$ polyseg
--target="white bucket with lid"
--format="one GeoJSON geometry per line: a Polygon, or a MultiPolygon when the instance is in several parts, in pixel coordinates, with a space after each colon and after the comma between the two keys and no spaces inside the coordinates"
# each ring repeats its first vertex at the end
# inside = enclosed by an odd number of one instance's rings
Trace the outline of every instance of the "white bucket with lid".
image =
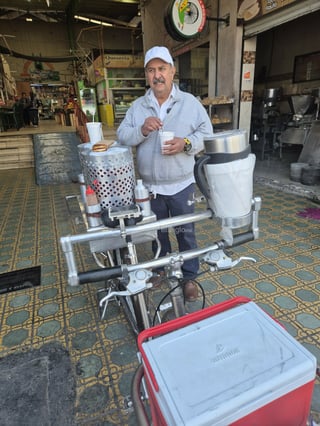
{"type": "Polygon", "coordinates": [[[301,182],[302,169],[309,165],[306,163],[298,162],[296,163],[291,163],[290,166],[290,180],[298,182],[301,182]]]}

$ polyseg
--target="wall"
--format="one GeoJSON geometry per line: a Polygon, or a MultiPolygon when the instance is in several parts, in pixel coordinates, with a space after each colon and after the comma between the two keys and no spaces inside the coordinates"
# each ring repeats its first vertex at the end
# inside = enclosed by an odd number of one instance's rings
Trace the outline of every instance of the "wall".
{"type": "Polygon", "coordinates": [[[256,37],[251,37],[251,38],[244,40],[243,47],[242,69],[241,84],[241,94],[239,116],[239,128],[247,131],[248,136],[250,135],[251,119],[253,102],[254,80],[255,69],[256,49],[256,37]]]}
{"type": "Polygon", "coordinates": [[[237,26],[237,10],[238,2],[233,0],[224,0],[219,2],[220,5],[219,16],[223,17],[229,15],[230,22],[229,26],[220,25],[217,38],[217,73],[215,94],[228,96],[234,98],[233,121],[233,127],[237,128],[238,122],[240,91],[240,81],[242,58],[242,37],[243,33],[242,26],[237,26]]]}

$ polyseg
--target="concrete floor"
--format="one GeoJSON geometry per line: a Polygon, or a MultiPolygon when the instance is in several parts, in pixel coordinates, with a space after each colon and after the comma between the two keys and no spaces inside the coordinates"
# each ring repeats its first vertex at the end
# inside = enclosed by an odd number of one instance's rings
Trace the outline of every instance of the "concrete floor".
{"type": "Polygon", "coordinates": [[[316,203],[320,203],[320,183],[313,185],[304,185],[300,182],[291,180],[290,176],[291,172],[290,167],[292,163],[296,163],[299,161],[299,157],[302,147],[297,145],[293,146],[287,146],[283,148],[282,158],[280,159],[278,151],[267,153],[262,161],[258,152],[256,152],[256,163],[254,173],[255,181],[264,185],[266,185],[285,192],[308,198],[316,203]]]}

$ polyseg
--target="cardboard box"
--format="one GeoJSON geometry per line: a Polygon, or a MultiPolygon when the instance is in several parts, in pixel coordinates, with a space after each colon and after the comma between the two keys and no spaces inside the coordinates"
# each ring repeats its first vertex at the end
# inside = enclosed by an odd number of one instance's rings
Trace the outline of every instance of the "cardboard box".
{"type": "Polygon", "coordinates": [[[254,303],[248,299],[240,297],[222,303],[144,331],[138,337],[138,343],[144,365],[146,382],[154,425],[221,426],[231,425],[238,426],[305,426],[309,414],[316,371],[316,359],[280,325],[254,303]]]}

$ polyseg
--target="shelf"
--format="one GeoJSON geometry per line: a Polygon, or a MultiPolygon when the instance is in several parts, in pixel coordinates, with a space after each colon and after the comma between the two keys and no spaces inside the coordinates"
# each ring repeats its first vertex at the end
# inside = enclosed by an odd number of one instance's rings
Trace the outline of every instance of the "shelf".
{"type": "Polygon", "coordinates": [[[227,130],[232,126],[233,120],[233,109],[234,99],[224,96],[212,98],[206,98],[202,100],[203,106],[208,110],[208,114],[211,122],[214,127],[226,127],[227,130]]]}
{"type": "Polygon", "coordinates": [[[144,73],[143,64],[142,67],[111,68],[107,68],[107,74],[104,83],[99,83],[100,85],[98,93],[98,100],[107,99],[109,103],[113,105],[113,112],[115,120],[121,120],[124,116],[134,100],[141,96],[145,93],[146,79],[144,73]]]}
{"type": "Polygon", "coordinates": [[[234,99],[226,96],[217,96],[219,97],[209,98],[208,97],[203,99],[202,99],[201,103],[205,106],[220,106],[231,105],[234,103],[234,99]]]}
{"type": "Polygon", "coordinates": [[[142,78],[135,77],[131,78],[131,77],[111,77],[106,79],[109,81],[118,80],[120,81],[125,80],[136,80],[140,81],[141,80],[145,81],[145,78],[141,77],[142,78]]]}
{"type": "Polygon", "coordinates": [[[223,106],[228,106],[233,105],[234,102],[232,101],[228,102],[218,103],[203,103],[203,102],[201,103],[205,106],[212,106],[216,107],[223,106]]]}
{"type": "Polygon", "coordinates": [[[211,121],[213,125],[217,126],[221,126],[225,125],[230,124],[233,122],[231,121],[217,122],[211,121]]]}
{"type": "Polygon", "coordinates": [[[137,91],[138,90],[142,91],[145,90],[144,87],[111,87],[110,90],[120,90],[124,91],[133,90],[137,91]]]}

